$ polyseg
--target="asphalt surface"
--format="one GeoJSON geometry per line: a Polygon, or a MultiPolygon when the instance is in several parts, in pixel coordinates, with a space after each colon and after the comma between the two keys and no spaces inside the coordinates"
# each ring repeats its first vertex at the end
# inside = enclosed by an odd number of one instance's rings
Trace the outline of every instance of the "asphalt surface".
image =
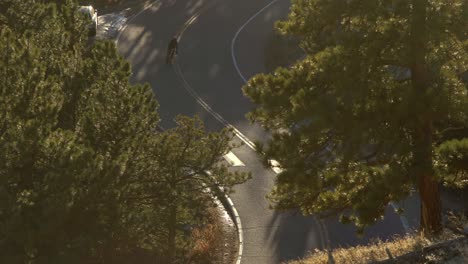
{"type": "MultiPolygon", "coordinates": [[[[259,126],[250,124],[244,116],[254,105],[242,94],[241,88],[244,82],[237,72],[232,60],[231,43],[238,29],[255,14],[270,2],[265,0],[163,0],[156,2],[153,6],[132,19],[119,38],[118,45],[119,52],[131,62],[133,69],[132,82],[150,83],[160,104],[159,112],[162,119],[161,125],[165,128],[174,127],[173,118],[179,114],[192,116],[197,113],[203,120],[208,130],[217,130],[223,128],[224,124],[200,104],[200,99],[226,121],[234,126],[251,140],[266,140],[269,136],[259,126]],[[172,36],[183,32],[179,45],[179,54],[174,65],[165,65],[165,58],[167,45],[172,36]]],[[[235,192],[231,197],[240,215],[244,229],[244,250],[241,263],[277,263],[306,256],[311,250],[367,243],[371,238],[379,237],[384,240],[395,234],[405,233],[399,218],[389,207],[385,220],[368,229],[366,235],[361,238],[357,237],[353,227],[339,224],[336,217],[324,220],[322,224],[311,216],[304,217],[294,212],[276,212],[269,209],[265,196],[271,189],[274,183],[275,174],[271,169],[263,167],[254,151],[246,145],[232,151],[246,166],[231,168],[234,170],[253,172],[253,179],[235,188],[235,192]]],[[[273,29],[274,21],[285,16],[288,12],[289,0],[279,0],[249,22],[238,35],[234,44],[234,53],[241,73],[247,78],[264,71],[263,61],[265,41],[273,29]]]]}

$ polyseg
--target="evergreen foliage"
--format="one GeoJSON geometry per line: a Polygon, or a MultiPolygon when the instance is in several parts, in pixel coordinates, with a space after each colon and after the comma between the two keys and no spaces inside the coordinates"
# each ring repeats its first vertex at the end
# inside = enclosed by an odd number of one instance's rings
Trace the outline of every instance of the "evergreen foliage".
{"type": "Polygon", "coordinates": [[[439,174],[443,176],[443,179],[448,185],[457,187],[462,188],[468,185],[468,137],[460,140],[455,139],[451,140],[448,140],[441,144],[436,148],[436,152],[439,158],[439,162],[438,166],[437,166],[440,170],[439,174]]]}
{"type": "MultiPolygon", "coordinates": [[[[280,33],[302,37],[301,46],[308,56],[289,68],[279,68],[273,73],[254,76],[242,90],[259,106],[249,114],[250,120],[259,122],[275,134],[264,151],[265,158],[278,160],[284,170],[278,177],[270,197],[278,209],[300,208],[304,214],[330,214],[347,212],[341,219],[354,221],[361,230],[382,217],[388,202],[404,199],[415,185],[421,196],[421,228],[428,236],[441,230],[441,211],[437,179],[442,180],[447,174],[436,176],[435,167],[438,162],[434,150],[445,136],[443,131],[468,127],[468,99],[466,83],[459,76],[468,69],[468,5],[466,1],[420,0],[369,1],[365,0],[294,0],[287,20],[276,23],[280,33]]],[[[442,155],[461,150],[461,142],[460,149],[450,148],[445,144],[439,150],[442,155]]],[[[445,164],[450,167],[460,163],[451,158],[445,158],[445,164]]]]}
{"type": "Polygon", "coordinates": [[[144,263],[145,256],[152,260],[169,256],[168,241],[176,240],[171,250],[178,253],[177,258],[182,258],[190,243],[180,230],[183,225],[179,224],[172,229],[175,239],[169,237],[171,220],[168,208],[177,208],[179,223],[190,225],[206,221],[202,213],[211,203],[212,197],[202,192],[205,186],[221,185],[229,187],[246,179],[246,174],[238,175],[230,173],[218,163],[223,154],[230,149],[228,131],[207,134],[197,119],[182,118],[178,128],[159,134],[156,129],[159,118],[156,111],[158,106],[148,85],[133,85],[129,84],[130,66],[118,54],[113,42],[98,41],[88,47],[87,22],[83,16],[77,14],[77,5],[72,1],[61,1],[58,6],[54,1],[14,0],[0,0],[0,263],[135,263],[144,263]],[[204,170],[211,170],[213,177],[206,177],[204,170]]]}

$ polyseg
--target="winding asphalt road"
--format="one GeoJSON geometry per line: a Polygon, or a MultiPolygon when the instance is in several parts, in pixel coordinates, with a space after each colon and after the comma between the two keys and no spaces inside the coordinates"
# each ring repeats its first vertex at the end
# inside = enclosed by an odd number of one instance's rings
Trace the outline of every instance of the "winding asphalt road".
{"type": "MultiPolygon", "coordinates": [[[[237,142],[253,140],[265,140],[269,137],[259,126],[250,124],[244,116],[253,108],[253,104],[242,94],[241,88],[245,79],[265,70],[263,66],[264,48],[269,35],[272,31],[274,21],[286,16],[290,4],[288,0],[277,0],[273,2],[265,0],[161,0],[155,2],[151,7],[135,17],[121,34],[118,41],[119,52],[132,63],[133,70],[132,81],[140,83],[146,82],[150,84],[160,104],[161,125],[165,128],[174,127],[173,119],[177,114],[191,115],[198,114],[203,120],[208,130],[218,130],[230,124],[246,137],[236,138],[237,142]],[[165,65],[166,44],[175,33],[180,36],[179,53],[175,65],[165,65]]],[[[235,192],[231,197],[239,212],[244,230],[244,250],[242,256],[242,263],[270,264],[303,257],[311,250],[365,243],[376,237],[385,239],[395,234],[403,234],[404,230],[397,215],[389,207],[385,220],[370,228],[363,238],[358,238],[353,227],[339,224],[336,217],[319,221],[311,216],[306,217],[294,212],[278,212],[268,209],[268,203],[264,196],[274,187],[275,171],[263,167],[255,152],[247,143],[232,151],[246,166],[230,168],[235,170],[252,172],[253,179],[235,188],[235,192]]]]}

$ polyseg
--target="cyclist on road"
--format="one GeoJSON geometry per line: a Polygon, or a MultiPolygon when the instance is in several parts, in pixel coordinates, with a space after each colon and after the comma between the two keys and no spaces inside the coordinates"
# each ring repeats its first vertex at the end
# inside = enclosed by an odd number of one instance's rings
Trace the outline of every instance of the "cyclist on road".
{"type": "Polygon", "coordinates": [[[166,64],[172,64],[172,63],[174,56],[174,55],[178,54],[178,43],[177,36],[173,36],[173,37],[168,45],[167,55],[166,60],[166,64]]]}

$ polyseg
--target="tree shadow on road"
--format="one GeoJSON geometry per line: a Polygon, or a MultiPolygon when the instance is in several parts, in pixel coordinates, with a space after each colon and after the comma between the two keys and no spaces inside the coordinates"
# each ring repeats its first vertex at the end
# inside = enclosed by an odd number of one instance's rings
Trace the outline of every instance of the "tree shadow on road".
{"type": "Polygon", "coordinates": [[[404,235],[405,231],[400,221],[399,217],[389,205],[386,210],[385,218],[379,221],[371,227],[367,228],[363,236],[358,236],[356,232],[357,228],[351,224],[346,225],[339,222],[339,216],[329,217],[323,220],[323,227],[318,224],[316,219],[312,216],[302,216],[299,212],[295,211],[281,213],[277,212],[271,220],[271,225],[279,227],[269,234],[268,240],[271,244],[270,246],[275,249],[276,255],[276,259],[281,262],[305,257],[316,249],[329,249],[367,244],[377,239],[383,240],[387,240],[399,235],[404,235]]]}
{"type": "Polygon", "coordinates": [[[272,232],[266,234],[266,241],[270,241],[268,246],[272,248],[275,253],[274,259],[278,263],[303,257],[316,248],[323,249],[320,227],[313,216],[304,216],[299,213],[299,212],[291,211],[287,212],[275,212],[269,225],[275,227],[272,232]]]}
{"type": "Polygon", "coordinates": [[[188,93],[184,90],[182,81],[177,76],[172,65],[165,64],[166,51],[169,40],[181,30],[180,25],[182,25],[191,17],[205,8],[208,2],[207,0],[162,0],[156,2],[147,9],[140,15],[132,19],[120,36],[118,40],[118,47],[119,53],[131,63],[132,69],[131,83],[149,83],[152,87],[156,98],[160,105],[161,117],[167,119],[164,120],[165,126],[172,126],[172,119],[175,115],[173,113],[188,115],[192,115],[195,113],[203,113],[203,109],[192,99],[188,96],[184,96],[188,93]],[[173,111],[176,107],[178,111],[173,111]]]}

